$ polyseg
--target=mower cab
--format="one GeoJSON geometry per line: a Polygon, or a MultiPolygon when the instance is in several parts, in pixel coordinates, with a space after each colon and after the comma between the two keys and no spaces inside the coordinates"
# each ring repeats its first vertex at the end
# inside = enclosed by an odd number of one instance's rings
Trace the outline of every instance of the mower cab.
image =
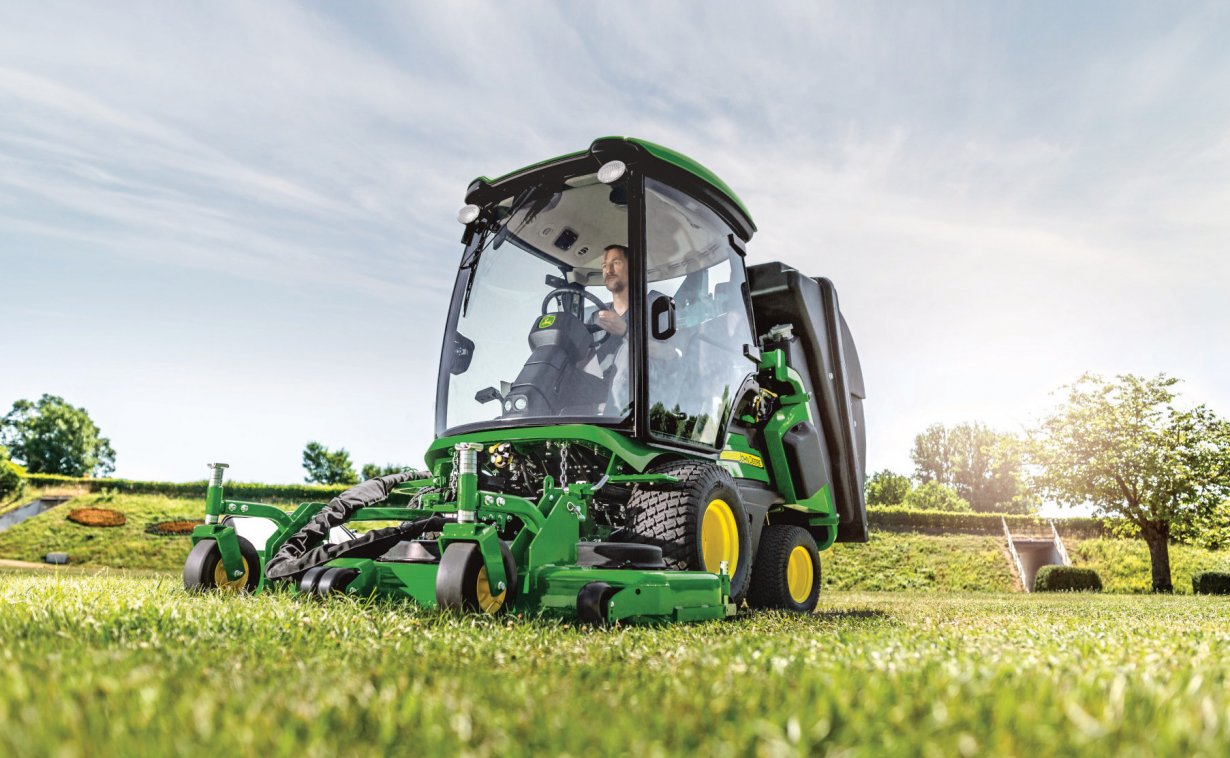
{"type": "Polygon", "coordinates": [[[307,502],[291,513],[265,505],[225,500],[218,468],[207,498],[207,523],[195,532],[184,581],[189,588],[255,589],[282,583],[308,594],[376,594],[408,597],[424,605],[480,612],[559,612],[590,621],[658,621],[725,617],[743,603],[805,611],[815,607],[820,587],[819,552],[837,540],[866,541],[861,369],[832,285],[777,263],[745,267],[745,249],[756,227],[737,196],[711,172],[676,152],[639,140],[607,137],[583,151],[471,185],[461,212],[463,251],[447,320],[437,388],[435,441],[426,453],[427,470],[369,480],[326,504],[307,502]],[[244,517],[265,519],[271,533],[259,546],[235,532],[244,517]],[[346,523],[393,520],[398,526],[358,534],[338,532],[346,523]]]}

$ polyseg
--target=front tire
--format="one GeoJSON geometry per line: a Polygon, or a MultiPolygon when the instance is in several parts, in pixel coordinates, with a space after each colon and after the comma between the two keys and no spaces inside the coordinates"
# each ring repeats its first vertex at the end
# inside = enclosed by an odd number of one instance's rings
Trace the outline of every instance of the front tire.
{"type": "Polygon", "coordinates": [[[254,593],[259,586],[261,567],[259,555],[253,545],[245,538],[236,536],[243,563],[242,574],[236,577],[228,576],[222,562],[221,552],[215,539],[203,539],[191,550],[184,566],[183,575],[184,586],[187,591],[202,592],[214,590],[227,593],[254,593]]]}
{"type": "Polygon", "coordinates": [[[678,461],[654,467],[649,472],[669,475],[680,479],[676,485],[638,485],[629,502],[629,515],[626,527],[628,540],[661,546],[666,566],[671,569],[719,572],[722,562],[726,562],[731,581],[731,596],[737,604],[746,593],[752,576],[752,554],[749,530],[750,524],[734,481],[727,471],[712,462],[678,461]]]}
{"type": "Polygon", "coordinates": [[[498,593],[492,593],[487,572],[479,546],[471,542],[456,542],[448,545],[443,554],[438,568],[435,587],[437,604],[441,609],[488,614],[498,614],[504,612],[515,601],[517,592],[517,571],[515,562],[507,545],[500,543],[506,580],[504,590],[498,593]]]}
{"type": "Polygon", "coordinates": [[[821,567],[816,543],[810,534],[802,527],[787,525],[768,525],[763,530],[757,552],[751,584],[747,598],[750,607],[773,608],[808,613],[814,610],[818,602],[821,583],[821,567]]]}

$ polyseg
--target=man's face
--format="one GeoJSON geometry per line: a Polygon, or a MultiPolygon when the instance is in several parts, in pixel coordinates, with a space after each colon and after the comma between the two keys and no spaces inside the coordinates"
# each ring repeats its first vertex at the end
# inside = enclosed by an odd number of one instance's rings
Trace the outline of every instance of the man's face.
{"type": "Polygon", "coordinates": [[[627,259],[620,249],[614,248],[606,251],[604,256],[603,267],[604,284],[611,293],[620,293],[626,290],[628,277],[627,272],[627,259]]]}

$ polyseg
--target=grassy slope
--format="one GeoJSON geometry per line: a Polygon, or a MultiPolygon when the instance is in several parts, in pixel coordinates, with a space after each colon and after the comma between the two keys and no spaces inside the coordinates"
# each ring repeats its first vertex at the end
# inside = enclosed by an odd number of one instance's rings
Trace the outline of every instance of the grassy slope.
{"type": "MultiPolygon", "coordinates": [[[[1148,593],[1152,587],[1150,557],[1145,541],[1138,539],[1091,539],[1069,545],[1069,553],[1074,565],[1092,568],[1098,572],[1106,591],[1124,593],[1148,593]]],[[[1207,570],[1230,571],[1230,552],[1212,552],[1186,545],[1171,545],[1169,549],[1172,582],[1179,593],[1192,593],[1191,579],[1194,574],[1207,570]]]]}
{"type": "Polygon", "coordinates": [[[1020,589],[1011,568],[1002,537],[972,535],[952,535],[942,536],[873,532],[869,543],[863,544],[838,544],[821,556],[825,590],[895,591],[933,588],[945,591],[977,591],[1006,592],[1020,589]]]}
{"type": "Polygon", "coordinates": [[[182,500],[150,495],[114,495],[92,494],[76,498],[0,533],[0,558],[40,562],[45,554],[52,551],[68,552],[74,565],[122,567],[144,569],[179,569],[191,547],[188,537],[170,537],[150,535],[144,531],[147,524],[177,517],[197,515],[203,512],[203,504],[197,500],[182,500]],[[103,528],[81,526],[65,519],[70,510],[82,507],[108,508],[124,513],[128,522],[121,527],[103,528]]]}
{"type": "Polygon", "coordinates": [[[446,617],[408,607],[341,599],[324,604],[282,595],[253,598],[187,597],[173,580],[0,573],[0,755],[252,755],[265,757],[402,754],[543,755],[680,754],[717,755],[835,754],[852,755],[1220,755],[1230,740],[1230,603],[1223,597],[829,594],[811,618],[763,614],[732,621],[651,629],[588,630],[550,622],[446,617]]]}

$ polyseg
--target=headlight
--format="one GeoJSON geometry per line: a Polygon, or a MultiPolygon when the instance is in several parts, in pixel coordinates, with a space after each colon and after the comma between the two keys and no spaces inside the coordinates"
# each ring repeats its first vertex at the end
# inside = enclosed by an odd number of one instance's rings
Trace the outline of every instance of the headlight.
{"type": "Polygon", "coordinates": [[[597,177],[599,181],[605,184],[611,184],[619,180],[625,174],[627,166],[624,162],[617,160],[613,160],[602,165],[597,172],[597,177]]]}

